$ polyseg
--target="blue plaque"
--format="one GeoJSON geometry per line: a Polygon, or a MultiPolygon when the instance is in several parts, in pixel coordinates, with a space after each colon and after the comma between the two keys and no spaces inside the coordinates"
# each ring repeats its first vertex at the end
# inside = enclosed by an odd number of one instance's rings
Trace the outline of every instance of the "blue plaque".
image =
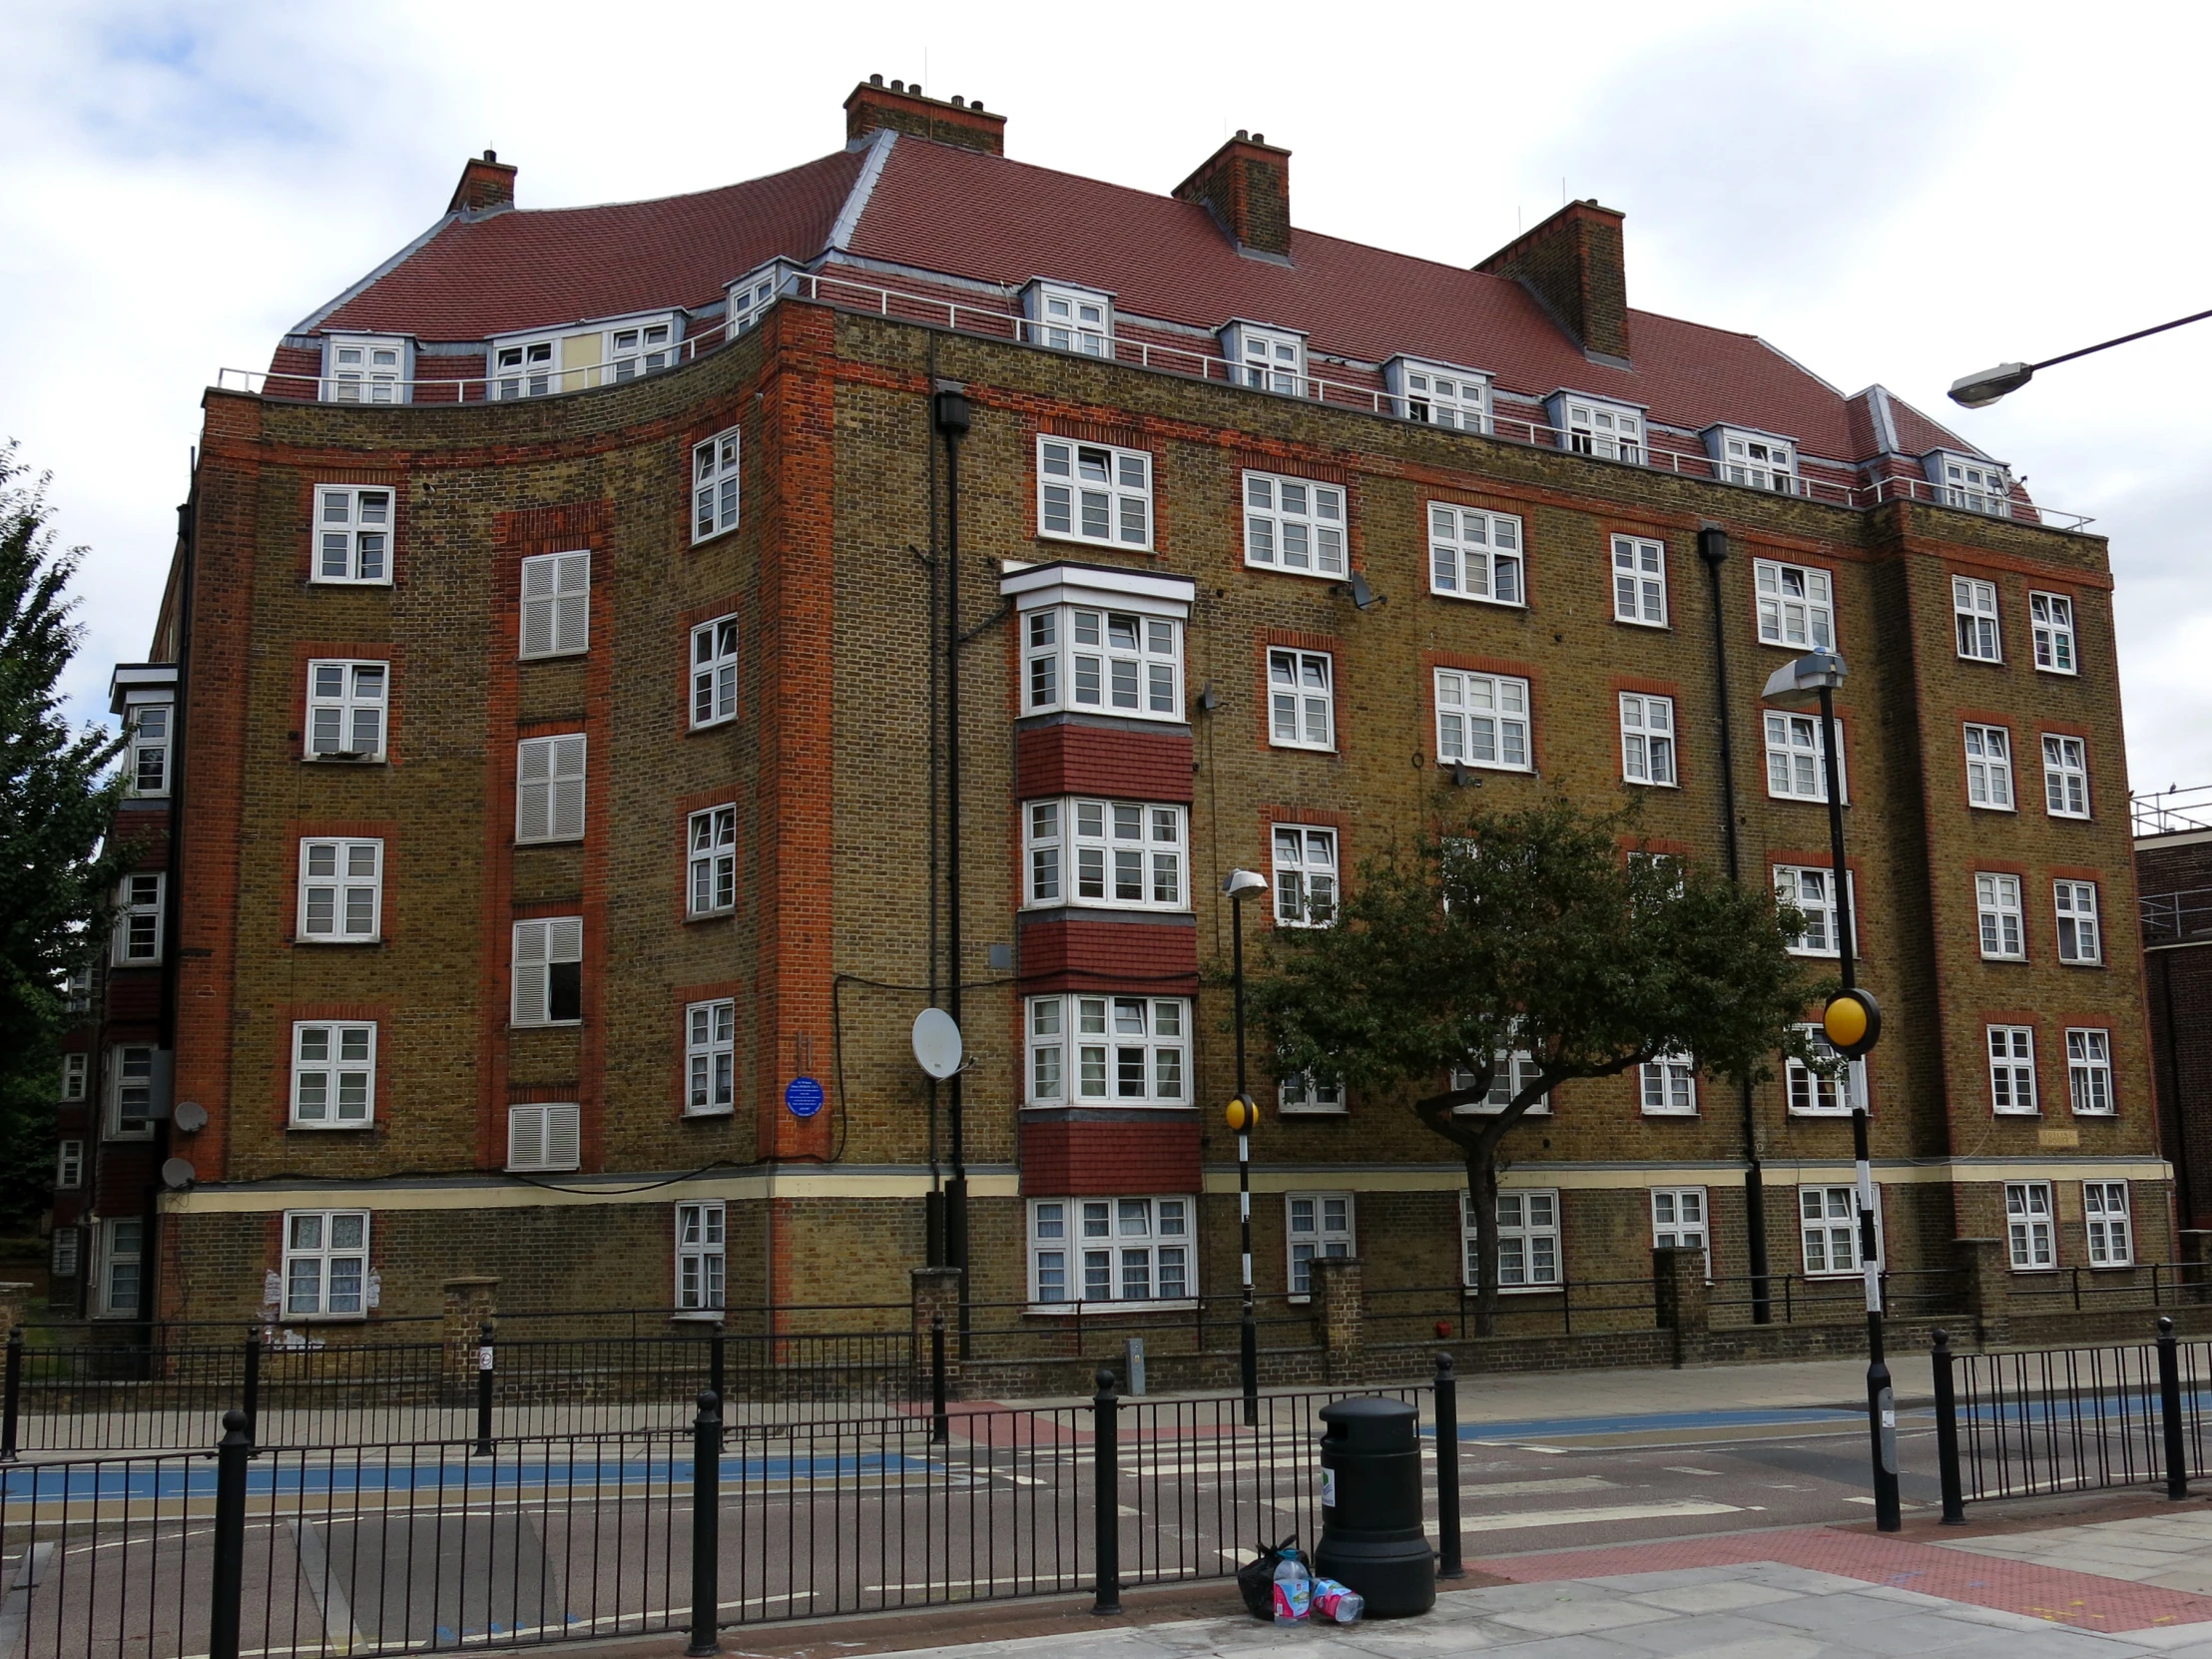
{"type": "Polygon", "coordinates": [[[799,1076],[788,1085],[785,1096],[787,1107],[794,1116],[808,1120],[820,1112],[825,1102],[825,1092],[821,1083],[812,1077],[799,1076]]]}

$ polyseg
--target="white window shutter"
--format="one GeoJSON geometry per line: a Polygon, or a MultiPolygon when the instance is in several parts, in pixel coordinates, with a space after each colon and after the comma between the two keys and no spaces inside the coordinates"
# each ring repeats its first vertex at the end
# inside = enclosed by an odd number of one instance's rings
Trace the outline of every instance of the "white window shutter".
{"type": "Polygon", "coordinates": [[[549,828],[543,831],[555,839],[580,839],[584,832],[586,740],[583,735],[553,739],[547,746],[551,756],[551,768],[549,828]]]}
{"type": "Polygon", "coordinates": [[[544,1107],[543,1167],[555,1170],[574,1170],[580,1165],[580,1107],[574,1104],[556,1104],[544,1107]]]}
{"type": "Polygon", "coordinates": [[[510,1169],[533,1169],[543,1167],[545,1162],[545,1132],[546,1108],[535,1104],[510,1107],[510,1131],[507,1164],[510,1169]]]}
{"type": "Polygon", "coordinates": [[[545,1022],[548,1004],[547,933],[550,924],[541,920],[515,923],[513,954],[513,1024],[541,1024],[545,1022]]]}
{"type": "Polygon", "coordinates": [[[546,655],[555,649],[553,630],[556,580],[555,559],[541,556],[523,559],[521,569],[521,627],[520,654],[526,657],[546,655]]]}
{"type": "Polygon", "coordinates": [[[526,740],[518,745],[516,839],[523,841],[543,840],[548,837],[550,819],[550,793],[551,745],[542,740],[526,740]]]}
{"type": "Polygon", "coordinates": [[[557,614],[553,631],[556,643],[552,649],[563,651],[580,651],[588,646],[590,552],[583,551],[560,555],[557,561],[556,609],[557,614]]]}
{"type": "Polygon", "coordinates": [[[563,917],[540,924],[546,929],[547,938],[544,959],[557,962],[581,961],[582,917],[563,917]]]}

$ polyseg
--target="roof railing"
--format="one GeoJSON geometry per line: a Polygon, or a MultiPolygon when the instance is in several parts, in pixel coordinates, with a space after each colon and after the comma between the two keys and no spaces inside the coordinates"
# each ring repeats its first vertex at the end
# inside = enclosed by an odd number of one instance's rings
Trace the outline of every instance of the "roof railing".
{"type": "MultiPolygon", "coordinates": [[[[1035,319],[1008,308],[1008,299],[972,302],[866,282],[830,271],[788,275],[776,298],[793,295],[841,309],[1110,361],[1397,419],[1418,419],[1414,401],[1380,387],[1240,363],[1208,351],[1035,319]]],[[[396,379],[340,377],[221,368],[217,387],[284,400],[371,406],[519,400],[619,383],[695,360],[752,328],[768,307],[761,305],[736,322],[716,321],[661,352],[571,369],[528,368],[472,377],[396,379]]],[[[2077,530],[2093,521],[2089,516],[2054,511],[2021,499],[1897,476],[1850,484],[1800,475],[1772,474],[1770,491],[1861,510],[1902,498],[2064,530],[2077,530]]],[[[1496,439],[1727,483],[1721,465],[1703,450],[1681,450],[1560,427],[1492,410],[1481,415],[1480,430],[1496,439]]]]}
{"type": "Polygon", "coordinates": [[[2181,943],[2202,939],[2212,939],[2212,886],[2142,895],[2140,901],[2143,941],[2146,946],[2181,943]]]}
{"type": "Polygon", "coordinates": [[[2130,805],[2134,835],[2143,836],[2212,830],[2212,784],[2183,787],[2177,786],[2161,791],[2130,793],[2130,805]]]}

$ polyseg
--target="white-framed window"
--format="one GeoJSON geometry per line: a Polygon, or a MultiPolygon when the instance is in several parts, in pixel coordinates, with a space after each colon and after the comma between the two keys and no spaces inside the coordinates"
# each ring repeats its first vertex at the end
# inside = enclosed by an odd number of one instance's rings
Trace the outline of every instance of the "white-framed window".
{"type": "Polygon", "coordinates": [[[520,921],[513,923],[512,966],[512,1023],[518,1027],[580,1023],[581,1016],[582,917],[557,917],[520,921]]]}
{"type": "Polygon", "coordinates": [[[1693,1057],[1679,1053],[1662,1055],[1639,1066],[1641,1110],[1644,1116],[1697,1116],[1696,1067],[1693,1057]]]}
{"type": "Polygon", "coordinates": [[[1773,875],[1777,899],[1780,904],[1795,906],[1806,917],[1803,930],[1789,939],[1788,948],[1795,955],[1840,956],[1837,893],[1833,869],[1820,866],[1774,865],[1773,875]]]}
{"type": "Polygon", "coordinates": [[[88,1097],[89,1073],[91,1056],[84,1052],[72,1052],[62,1055],[61,1089],[60,1100],[64,1103],[82,1102],[88,1097]]]}
{"type": "Polygon", "coordinates": [[[1040,608],[1027,613],[1025,643],[1026,698],[1023,713],[1033,715],[1059,709],[1110,714],[1130,718],[1181,720],[1184,712],[1180,693],[1183,624],[1173,618],[1070,605],[1040,608]]]}
{"type": "MultiPolygon", "coordinates": [[[[676,360],[677,331],[674,317],[644,318],[618,324],[607,329],[604,336],[604,361],[611,367],[613,380],[619,383],[672,365],[676,360]]],[[[604,383],[606,375],[592,376],[593,383],[604,383]]]]}
{"type": "Polygon", "coordinates": [[[2089,1181],[2082,1183],[2088,1262],[2093,1269],[2133,1266],[2129,1185],[2124,1181],[2089,1181]]]}
{"type": "Polygon", "coordinates": [[[1030,1302],[1039,1305],[1130,1302],[1186,1302],[1198,1293],[1192,1238],[1192,1200],[1187,1197],[1133,1197],[1129,1198],[1040,1199],[1030,1201],[1030,1302]]]}
{"type": "Polygon", "coordinates": [[[59,1141],[57,1151],[55,1186],[61,1190],[72,1190],[81,1186],[83,1181],[85,1146],[84,1140],[71,1138],[59,1141]]]}
{"type": "Polygon", "coordinates": [[[521,610],[519,656],[527,660],[582,653],[588,649],[591,552],[581,550],[525,557],[521,564],[521,610]]]}
{"type": "Polygon", "coordinates": [[[310,660],[307,665],[306,696],[306,758],[351,761],[376,761],[384,758],[388,701],[389,663],[375,660],[310,660]]]}
{"type": "Polygon", "coordinates": [[[729,805],[689,814],[687,829],[687,914],[696,917],[725,913],[736,908],[736,807],[729,805]]]}
{"type": "Polygon", "coordinates": [[[1040,434],[1038,441],[1038,523],[1040,536],[1137,549],[1149,549],[1152,542],[1152,459],[1149,453],[1040,434]]]}
{"type": "Polygon", "coordinates": [[[304,942],[374,943],[380,938],[380,908],[383,840],[304,838],[299,842],[299,890],[297,938],[304,942]]]}
{"type": "Polygon", "coordinates": [[[1989,810],[2015,811],[2009,731],[2003,727],[1966,723],[1962,727],[1969,805],[1989,810]]]}
{"type": "Polygon", "coordinates": [[[1118,908],[1188,910],[1187,880],[1188,810],[1179,805],[1120,802],[1076,798],[1025,803],[1024,816],[1028,907],[1072,905],[1118,908]]]}
{"type": "Polygon", "coordinates": [[[1345,493],[1341,486],[1248,470],[1244,475],[1246,540],[1245,553],[1247,565],[1310,575],[1341,577],[1346,573],[1345,493]]]}
{"type": "Polygon", "coordinates": [[[1036,1106],[1099,1104],[1123,1106],[1183,1106],[1190,1102],[1190,1004],[1186,998],[1069,994],[1031,997],[1027,1002],[1029,1104],[1036,1106]]]}
{"type": "Polygon", "coordinates": [[[1834,1063],[1841,1058],[1817,1023],[1798,1026],[1814,1059],[1825,1064],[1820,1071],[1793,1054],[1785,1063],[1785,1082],[1788,1111],[1793,1115],[1846,1115],[1866,1103],[1866,1061],[1862,1058],[1845,1061],[1840,1075],[1833,1074],[1834,1063]]]}
{"type": "Polygon", "coordinates": [[[1828,570],[1763,559],[1754,560],[1754,574],[1759,638],[1762,642],[1797,649],[1832,648],[1835,642],[1832,576],[1828,570]]]}
{"type": "Polygon", "coordinates": [[[1553,421],[1560,430],[1560,446],[1573,452],[1632,463],[1643,462],[1645,430],[1643,414],[1632,407],[1567,393],[1552,399],[1553,421]]]}
{"type": "Polygon", "coordinates": [[[1650,1189],[1654,1248],[1696,1249],[1704,1255],[1704,1278],[1711,1280],[1708,1192],[1702,1187],[1650,1189]]]}
{"type": "Polygon", "coordinates": [[[1674,700],[1670,697],[1622,692],[1618,700],[1621,733],[1623,781],[1660,787],[1676,786],[1674,700]]]}
{"type": "MultiPolygon", "coordinates": [[[[1768,710],[1764,712],[1765,745],[1770,798],[1827,802],[1824,726],[1819,717],[1768,710]]],[[[1850,798],[1845,763],[1849,752],[1841,748],[1837,757],[1838,778],[1846,805],[1850,798]]]]}
{"type": "Polygon", "coordinates": [[[696,544],[738,527],[741,507],[741,429],[734,427],[698,443],[693,447],[693,501],[692,542],[696,544]]]}
{"type": "Polygon", "coordinates": [[[282,1269],[285,1318],[358,1318],[367,1312],[369,1212],[365,1210],[296,1210],[284,1212],[282,1269]]]}
{"type": "Polygon", "coordinates": [[[491,395],[496,399],[546,395],[557,389],[556,360],[557,340],[547,338],[492,345],[491,395]]]}
{"type": "Polygon", "coordinates": [[[1345,1258],[1356,1254],[1353,1195],[1346,1193],[1292,1193],[1286,1195],[1286,1213],[1288,1288],[1294,1298],[1312,1296],[1312,1264],[1318,1258],[1345,1258]]]}
{"type": "Polygon", "coordinates": [[[2052,817],[2087,819],[2091,815],[2084,739],[2044,733],[2040,740],[2042,750],[2047,812],[2052,817]]]}
{"type": "Polygon", "coordinates": [[[1976,872],[1975,878],[1978,932],[1981,957],[1992,960],[2018,960],[2025,956],[2020,880],[2017,875],[1995,872],[1976,872]]]}
{"type": "Polygon", "coordinates": [[[578,733],[520,740],[517,745],[515,841],[522,844],[583,839],[585,830],[587,735],[578,733]]]}
{"type": "Polygon", "coordinates": [[[97,1243],[100,1264],[99,1311],[103,1317],[130,1317],[139,1313],[142,1292],[145,1225],[142,1218],[134,1217],[105,1218],[99,1225],[97,1243]]]}
{"type": "Polygon", "coordinates": [[[87,1012],[91,1008],[93,971],[90,966],[81,966],[68,972],[65,982],[65,1011],[74,1014],[87,1012]]]}
{"type": "Polygon", "coordinates": [[[1533,771],[1529,733],[1530,709],[1529,683],[1524,679],[1439,668],[1433,672],[1438,761],[1499,770],[1533,771]]]}
{"type": "Polygon", "coordinates": [[[2034,663],[2038,671],[2067,675],[2078,674],[2073,601],[2068,596],[2031,591],[2029,597],[2034,663]]]}
{"type": "MultiPolygon", "coordinates": [[[[1487,1094],[1480,1100],[1453,1107],[1454,1114],[1485,1115],[1502,1113],[1519,1093],[1535,1080],[1540,1069],[1529,1050],[1498,1051],[1494,1057],[1490,1084],[1487,1094]]],[[[1546,1116],[1550,1114],[1550,1100],[1548,1092],[1535,1098],[1525,1116],[1546,1116]]],[[[1450,1075],[1450,1086],[1455,1090],[1473,1086],[1473,1073],[1455,1068],[1450,1075]]]]}
{"type": "Polygon", "coordinates": [[[1277,648],[1269,650],[1270,714],[1270,746],[1325,751],[1334,751],[1334,703],[1333,660],[1330,653],[1277,648]]]}
{"type": "Polygon", "coordinates": [[[2053,885],[2059,961],[2079,965],[2098,965],[2102,961],[2096,884],[2090,881],[2058,880],[2053,885]]]}
{"type": "Polygon", "coordinates": [[[162,961],[167,876],[161,872],[142,872],[125,875],[117,889],[117,909],[112,936],[112,962],[118,967],[139,967],[157,965],[162,961]]]}
{"type": "Polygon", "coordinates": [[[50,1264],[51,1276],[56,1279],[75,1279],[79,1274],[80,1231],[74,1226],[59,1226],[53,1231],[50,1264]]]}
{"type": "Polygon", "coordinates": [[[1992,1108],[1996,1115],[2036,1115],[2039,1111],[2034,1054],[2034,1031],[2030,1026],[1991,1024],[1985,1028],[1992,1108]]]}
{"type": "Polygon", "coordinates": [[[320,392],[322,400],[334,402],[387,404],[409,401],[406,379],[408,348],[406,339],[395,337],[330,336],[324,340],[324,370],[320,392]]]}
{"type": "Polygon", "coordinates": [[[2067,1050],[2069,1099],[2072,1112],[2077,1115],[2110,1116],[2115,1109],[2109,1031],[2098,1028],[2069,1028],[2064,1032],[2067,1050]]]}
{"type": "Polygon", "coordinates": [[[1275,889],[1275,919],[1279,926],[1312,927],[1333,925],[1336,915],[1338,896],[1338,834],[1334,829],[1278,824],[1273,830],[1272,848],[1275,889]]]}
{"type": "Polygon", "coordinates": [[[757,325],[772,303],[782,294],[802,292],[799,271],[786,261],[773,260],[731,283],[727,289],[725,337],[733,338],[757,325]]]}
{"type": "Polygon", "coordinates": [[[1342,1079],[1323,1078],[1310,1071],[1287,1074],[1278,1081],[1278,1111],[1289,1114],[1344,1114],[1347,1110],[1345,1091],[1342,1079]]]}
{"type": "Polygon", "coordinates": [[[1490,387],[1488,375],[1395,357],[1384,366],[1385,383],[1397,400],[1397,412],[1408,420],[1480,433],[1489,429],[1490,387]]]}
{"type": "MultiPolygon", "coordinates": [[[[1834,1277],[1857,1274],[1862,1270],[1857,1188],[1844,1186],[1802,1186],[1798,1189],[1802,1254],[1807,1277],[1834,1277]]],[[[1877,1268],[1885,1266],[1885,1243],[1883,1235],[1881,1189],[1875,1188],[1874,1220],[1877,1268]]]]}
{"type": "Polygon", "coordinates": [[[1430,591],[1436,595],[1516,606],[1526,606],[1521,518],[1431,501],[1428,506],[1430,591]]]}
{"type": "Polygon", "coordinates": [[[1223,351],[1239,384],[1289,395],[1306,394],[1306,339],[1302,333],[1237,321],[1222,330],[1223,351]]]}
{"type": "Polygon", "coordinates": [[[128,790],[136,798],[159,798],[170,794],[172,728],[174,705],[167,703],[128,704],[129,734],[128,790]]]}
{"type": "Polygon", "coordinates": [[[394,493],[389,487],[318,485],[316,489],[316,556],[312,580],[317,583],[390,584],[394,493]]]}
{"type": "Polygon", "coordinates": [[[1772,435],[1717,426],[1707,434],[1716,477],[1727,483],[1791,494],[1796,489],[1795,445],[1772,435]]]}
{"type": "Polygon", "coordinates": [[[2004,1195],[2010,1268],[2015,1272],[2054,1270],[2056,1266],[2051,1183],[2032,1182],[2005,1182],[2004,1195]]]}
{"type": "Polygon", "coordinates": [[[364,1128],[373,1123],[376,1029],[374,1021],[294,1021],[289,1119],[294,1128],[364,1128]]]}
{"type": "Polygon", "coordinates": [[[121,1044],[110,1049],[105,1138],[112,1140],[142,1140],[152,1138],[158,1061],[156,1046],[149,1044],[121,1044]]]}
{"type": "MultiPolygon", "coordinates": [[[[1498,1289],[1503,1292],[1547,1290],[1559,1286],[1563,1270],[1560,1247],[1559,1196],[1557,1189],[1514,1189],[1497,1193],[1495,1230],[1498,1249],[1498,1289]]],[[[1463,1285],[1470,1291],[1479,1286],[1479,1262],[1469,1194],[1461,1190],[1459,1197],[1462,1238],[1463,1285]]]]}
{"type": "Polygon", "coordinates": [[[1666,554],[1663,542],[1619,534],[1611,538],[1614,620],[1640,626],[1663,627],[1669,626],[1666,579],[1666,554]]]}
{"type": "Polygon", "coordinates": [[[686,1042],[687,1086],[684,1110],[685,1116],[716,1116],[734,1114],[735,1000],[717,999],[689,1004],[686,1010],[686,1042]]]}
{"type": "Polygon", "coordinates": [[[678,1203],[675,1218],[675,1297],[677,1310],[689,1313],[720,1311],[725,1303],[727,1234],[725,1202],[713,1200],[678,1203]]]}
{"type": "Polygon", "coordinates": [[[580,1168],[580,1106],[575,1103],[532,1103],[509,1106],[509,1140],[506,1168],[513,1171],[566,1171],[580,1168]]]}
{"type": "Polygon", "coordinates": [[[1926,463],[1932,477],[1938,485],[1938,500],[1945,505],[1996,516],[2009,516],[2009,485],[2005,469],[1995,464],[1937,453],[1929,457],[1926,463]]]}
{"type": "Polygon", "coordinates": [[[1957,655],[1962,659],[1992,662],[2002,662],[2001,635],[1997,588],[1994,582],[1964,577],[1953,577],[1952,583],[1957,655]]]}
{"type": "Polygon", "coordinates": [[[691,688],[690,725],[694,730],[734,720],[738,706],[738,672],[739,618],[733,614],[699,625],[691,631],[691,688]]]}
{"type": "Polygon", "coordinates": [[[1026,342],[1054,349],[1101,357],[1112,357],[1114,326],[1112,300],[1106,293],[1039,281],[1031,283],[1024,293],[1026,342]]]}

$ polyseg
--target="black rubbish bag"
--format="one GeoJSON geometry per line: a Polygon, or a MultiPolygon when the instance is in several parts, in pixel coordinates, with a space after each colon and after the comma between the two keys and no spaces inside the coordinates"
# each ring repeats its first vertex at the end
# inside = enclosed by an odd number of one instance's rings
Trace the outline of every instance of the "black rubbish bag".
{"type": "Polygon", "coordinates": [[[1257,1558],[1238,1568],[1237,1583],[1245,1605],[1255,1618],[1272,1622],[1274,1617],[1273,1589],[1276,1570],[1286,1555],[1297,1555],[1298,1534],[1293,1533],[1274,1545],[1263,1546],[1257,1558]]]}

